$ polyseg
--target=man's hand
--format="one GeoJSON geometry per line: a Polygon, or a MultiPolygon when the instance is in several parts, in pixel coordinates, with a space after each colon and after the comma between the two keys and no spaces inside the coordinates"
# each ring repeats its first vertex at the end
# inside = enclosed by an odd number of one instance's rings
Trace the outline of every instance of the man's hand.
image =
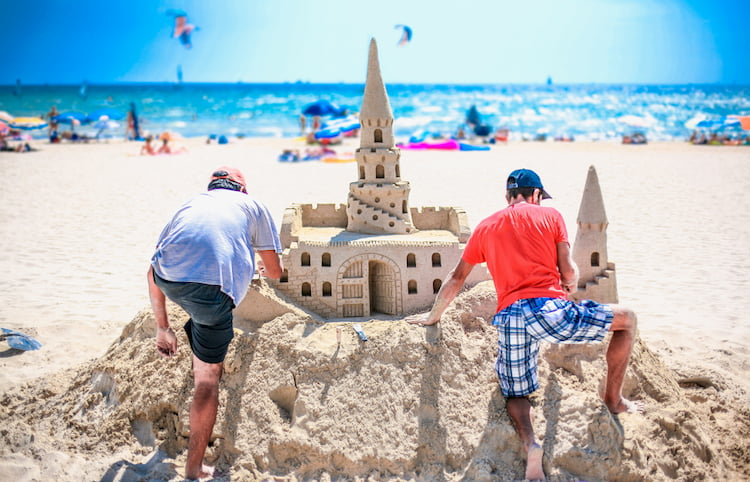
{"type": "Polygon", "coordinates": [[[177,353],[177,339],[175,334],[171,327],[165,328],[157,327],[156,340],[156,347],[159,354],[167,359],[177,353]]]}
{"type": "Polygon", "coordinates": [[[569,294],[574,292],[577,291],[577,286],[578,282],[577,278],[568,281],[564,280],[561,279],[561,286],[564,291],[569,294]]]}
{"type": "Polygon", "coordinates": [[[439,318],[435,319],[430,319],[430,313],[421,313],[417,314],[411,315],[403,319],[408,323],[423,326],[428,326],[433,325],[439,322],[439,318]]]}

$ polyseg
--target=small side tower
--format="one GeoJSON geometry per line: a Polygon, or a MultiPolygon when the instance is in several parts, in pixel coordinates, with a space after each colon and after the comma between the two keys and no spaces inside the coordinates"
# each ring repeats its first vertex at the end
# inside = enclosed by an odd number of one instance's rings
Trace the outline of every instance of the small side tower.
{"type": "Polygon", "coordinates": [[[603,199],[596,169],[592,164],[589,168],[577,219],[577,232],[572,255],[579,269],[578,291],[570,297],[575,300],[588,299],[603,303],[618,303],[618,298],[614,263],[609,262],[607,248],[607,236],[606,232],[608,225],[603,199]]]}
{"type": "Polygon", "coordinates": [[[351,183],[347,203],[347,231],[366,234],[410,234],[417,231],[412,222],[408,199],[410,188],[409,181],[401,181],[400,164],[400,150],[395,145],[393,130],[394,118],[380,70],[376,42],[373,38],[370,43],[367,76],[360,116],[361,127],[360,138],[360,146],[355,153],[358,171],[358,181],[351,183]]]}

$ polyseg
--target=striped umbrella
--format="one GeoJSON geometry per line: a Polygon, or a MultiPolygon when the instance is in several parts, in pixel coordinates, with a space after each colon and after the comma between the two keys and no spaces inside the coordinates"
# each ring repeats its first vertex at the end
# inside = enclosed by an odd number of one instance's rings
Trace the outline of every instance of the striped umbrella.
{"type": "Polygon", "coordinates": [[[0,111],[0,120],[8,122],[10,122],[14,120],[14,117],[7,112],[5,111],[0,111]]]}
{"type": "Polygon", "coordinates": [[[16,117],[10,124],[10,128],[17,129],[28,130],[41,129],[47,127],[48,124],[42,119],[38,117],[16,117]]]}

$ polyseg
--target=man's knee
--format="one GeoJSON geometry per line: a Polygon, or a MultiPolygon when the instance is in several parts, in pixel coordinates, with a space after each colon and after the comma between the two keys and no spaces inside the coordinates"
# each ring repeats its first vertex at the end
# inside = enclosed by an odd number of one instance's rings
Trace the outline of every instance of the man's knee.
{"type": "Polygon", "coordinates": [[[611,305],[613,312],[613,321],[611,329],[613,331],[627,331],[633,333],[635,333],[637,326],[637,317],[634,311],[630,308],[618,305],[611,305]]]}

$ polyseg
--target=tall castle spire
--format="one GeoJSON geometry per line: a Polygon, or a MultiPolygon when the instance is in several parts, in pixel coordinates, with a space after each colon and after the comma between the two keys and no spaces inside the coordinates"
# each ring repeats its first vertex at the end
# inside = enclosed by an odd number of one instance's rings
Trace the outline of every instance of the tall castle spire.
{"type": "Polygon", "coordinates": [[[573,249],[573,258],[579,269],[579,288],[590,291],[587,297],[596,301],[604,303],[613,303],[618,301],[614,263],[609,263],[607,248],[607,236],[606,232],[608,225],[602,194],[596,170],[592,164],[589,168],[577,219],[578,228],[573,249]]]}
{"type": "Polygon", "coordinates": [[[347,206],[347,231],[369,234],[409,234],[417,231],[412,223],[408,200],[410,189],[409,182],[400,180],[400,149],[396,148],[393,131],[393,116],[386,89],[381,76],[376,43],[373,38],[370,43],[366,84],[360,114],[361,131],[360,136],[360,146],[355,153],[359,180],[350,184],[347,206]]]}

